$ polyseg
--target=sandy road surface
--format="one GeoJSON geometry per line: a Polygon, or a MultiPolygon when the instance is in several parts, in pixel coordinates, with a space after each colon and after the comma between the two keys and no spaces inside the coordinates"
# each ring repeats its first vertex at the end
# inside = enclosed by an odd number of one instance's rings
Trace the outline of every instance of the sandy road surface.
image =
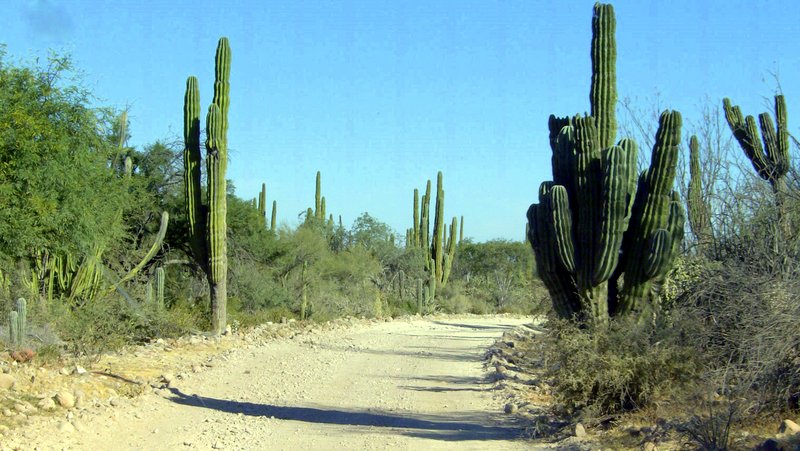
{"type": "Polygon", "coordinates": [[[238,351],[208,370],[177,381],[164,396],[149,393],[122,405],[82,420],[77,432],[42,430],[30,448],[46,449],[124,450],[201,449],[295,450],[450,449],[532,449],[532,444],[519,438],[521,430],[502,414],[501,400],[495,399],[481,362],[485,349],[504,332],[530,320],[497,316],[434,320],[414,319],[358,326],[345,330],[327,331],[238,351]]]}

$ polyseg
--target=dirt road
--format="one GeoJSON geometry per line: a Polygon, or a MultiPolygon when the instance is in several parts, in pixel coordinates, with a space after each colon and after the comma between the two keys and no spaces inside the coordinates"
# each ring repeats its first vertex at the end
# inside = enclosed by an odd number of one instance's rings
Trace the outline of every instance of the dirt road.
{"type": "Polygon", "coordinates": [[[159,394],[150,393],[74,422],[79,430],[40,431],[30,448],[51,449],[121,450],[206,449],[288,450],[479,449],[531,449],[531,445],[520,438],[521,430],[502,411],[501,401],[494,398],[481,361],[485,351],[503,332],[530,320],[497,316],[433,320],[415,319],[356,326],[348,329],[314,333],[292,340],[284,340],[236,351],[210,369],[176,380],[159,394]]]}

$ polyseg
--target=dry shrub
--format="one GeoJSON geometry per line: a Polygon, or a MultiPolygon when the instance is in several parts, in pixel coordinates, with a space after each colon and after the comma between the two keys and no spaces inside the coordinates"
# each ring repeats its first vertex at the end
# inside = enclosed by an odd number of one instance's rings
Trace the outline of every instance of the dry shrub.
{"type": "Polygon", "coordinates": [[[582,328],[569,321],[551,320],[548,325],[543,348],[547,369],[547,375],[553,386],[553,392],[558,405],[566,414],[582,416],[586,419],[598,418],[644,407],[679,390],[696,377],[700,368],[694,350],[684,344],[680,331],[660,321],[656,324],[640,324],[632,318],[614,319],[608,327],[590,327],[582,328]]]}

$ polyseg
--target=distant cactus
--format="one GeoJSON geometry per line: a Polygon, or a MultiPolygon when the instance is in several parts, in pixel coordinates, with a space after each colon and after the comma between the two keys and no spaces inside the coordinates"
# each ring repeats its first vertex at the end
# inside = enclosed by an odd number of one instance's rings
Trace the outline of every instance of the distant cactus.
{"type": "Polygon", "coordinates": [[[277,201],[273,200],[271,215],[270,228],[270,230],[274,231],[276,230],[277,208],[277,201]]]}
{"type": "Polygon", "coordinates": [[[789,135],[784,95],[776,95],[774,99],[777,130],[768,111],[759,115],[760,136],[753,116],[744,117],[738,106],[732,106],[730,99],[724,97],[723,104],[726,119],[736,139],[759,176],[771,184],[775,192],[782,191],[790,165],[789,148],[789,135]]]}
{"type": "Polygon", "coordinates": [[[17,349],[21,348],[23,346],[27,332],[27,306],[24,298],[18,298],[14,307],[16,308],[9,313],[9,340],[12,348],[17,349]]]}
{"type": "Polygon", "coordinates": [[[701,251],[708,245],[711,237],[710,209],[703,196],[702,176],[700,166],[700,149],[699,142],[696,136],[692,135],[689,142],[690,158],[690,177],[687,195],[687,214],[691,230],[696,240],[701,251]]]}
{"type": "Polygon", "coordinates": [[[164,301],[165,285],[165,271],[163,267],[159,267],[155,269],[156,291],[156,304],[158,309],[163,309],[165,305],[164,301]]]}

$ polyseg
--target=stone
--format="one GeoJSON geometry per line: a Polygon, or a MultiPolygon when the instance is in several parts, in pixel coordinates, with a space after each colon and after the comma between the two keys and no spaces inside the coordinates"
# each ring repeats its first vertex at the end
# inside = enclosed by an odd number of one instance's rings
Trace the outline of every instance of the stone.
{"type": "Polygon", "coordinates": [[[163,373],[161,377],[163,382],[168,384],[174,380],[175,380],[175,378],[174,374],[167,372],[169,373],[163,373]]]}
{"type": "Polygon", "coordinates": [[[507,403],[504,407],[504,412],[507,414],[512,414],[517,412],[518,411],[518,407],[516,404],[512,403],[507,403]]]}
{"type": "Polygon", "coordinates": [[[6,390],[11,389],[15,382],[15,381],[14,377],[9,374],[8,374],[2,373],[4,374],[0,374],[0,389],[6,390]]]}
{"type": "Polygon", "coordinates": [[[59,371],[60,374],[65,376],[70,375],[71,371],[68,367],[62,367],[59,371]]]}
{"type": "Polygon", "coordinates": [[[577,423],[575,424],[574,433],[575,437],[581,438],[586,436],[586,432],[585,427],[581,424],[583,423],[577,423]]]}
{"type": "Polygon", "coordinates": [[[59,426],[58,430],[62,433],[72,433],[76,432],[75,428],[70,422],[66,421],[63,421],[59,426]]]}
{"type": "Polygon", "coordinates": [[[37,404],[38,408],[49,411],[54,409],[57,407],[55,401],[51,398],[48,397],[39,401],[37,404]]]}
{"type": "Polygon", "coordinates": [[[55,401],[62,407],[66,409],[72,409],[75,405],[75,398],[73,394],[67,391],[63,391],[58,393],[57,393],[55,397],[55,401]]]}
{"type": "Polygon", "coordinates": [[[782,423],[780,427],[778,432],[782,434],[792,435],[800,433],[800,425],[789,419],[785,419],[782,423]]]}
{"type": "Polygon", "coordinates": [[[81,375],[83,375],[87,373],[87,370],[80,366],[76,366],[74,372],[74,374],[81,375]]]}

